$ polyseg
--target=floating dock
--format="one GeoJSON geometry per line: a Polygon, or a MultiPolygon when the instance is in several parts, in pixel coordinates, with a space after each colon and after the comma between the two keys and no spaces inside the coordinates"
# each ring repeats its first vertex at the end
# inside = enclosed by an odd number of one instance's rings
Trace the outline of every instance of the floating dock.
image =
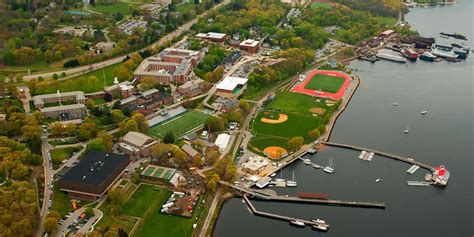
{"type": "Polygon", "coordinates": [[[319,223],[314,221],[308,220],[299,219],[287,216],[269,213],[267,212],[258,211],[250,201],[247,197],[247,195],[243,195],[245,202],[253,213],[254,215],[258,216],[262,216],[274,219],[281,220],[289,222],[297,220],[305,224],[306,225],[311,227],[320,225],[329,228],[329,224],[325,223],[319,223]]]}
{"type": "Polygon", "coordinates": [[[432,182],[416,181],[407,181],[407,184],[410,186],[429,186],[433,183],[432,182]]]}
{"type": "Polygon", "coordinates": [[[406,172],[410,174],[412,174],[416,172],[420,167],[421,166],[416,165],[412,165],[406,172]]]}
{"type": "Polygon", "coordinates": [[[368,151],[362,150],[358,158],[365,161],[369,161],[370,162],[373,158],[375,154],[374,152],[370,152],[368,151]]]}

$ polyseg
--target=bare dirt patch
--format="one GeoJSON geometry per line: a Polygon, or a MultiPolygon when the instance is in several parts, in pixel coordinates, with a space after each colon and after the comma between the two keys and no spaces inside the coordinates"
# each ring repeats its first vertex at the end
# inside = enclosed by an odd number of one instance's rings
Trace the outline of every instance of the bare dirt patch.
{"type": "Polygon", "coordinates": [[[309,112],[314,113],[321,115],[322,115],[324,114],[326,110],[322,108],[315,107],[310,109],[309,108],[309,112]]]}
{"type": "Polygon", "coordinates": [[[282,123],[288,120],[288,116],[285,114],[279,114],[279,115],[278,119],[261,118],[261,122],[272,124],[275,124],[282,123]]]}
{"type": "Polygon", "coordinates": [[[276,146],[273,146],[265,148],[263,152],[271,158],[274,159],[279,159],[286,155],[287,155],[287,150],[281,147],[276,146]]]}

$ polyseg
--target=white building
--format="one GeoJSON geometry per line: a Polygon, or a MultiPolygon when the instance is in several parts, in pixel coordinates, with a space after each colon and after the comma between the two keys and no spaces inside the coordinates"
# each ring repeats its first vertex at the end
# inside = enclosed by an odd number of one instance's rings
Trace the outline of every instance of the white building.
{"type": "Polygon", "coordinates": [[[216,85],[216,93],[218,96],[230,98],[236,98],[241,95],[246,88],[248,80],[249,79],[237,77],[225,77],[221,82],[216,85]]]}
{"type": "Polygon", "coordinates": [[[224,152],[227,147],[230,140],[230,135],[228,134],[222,133],[221,135],[220,133],[215,141],[216,146],[219,148],[220,152],[224,152]]]}
{"type": "Polygon", "coordinates": [[[242,164],[242,171],[254,175],[260,174],[267,166],[269,163],[267,160],[260,156],[257,156],[253,157],[249,157],[249,158],[246,162],[242,164]]]}

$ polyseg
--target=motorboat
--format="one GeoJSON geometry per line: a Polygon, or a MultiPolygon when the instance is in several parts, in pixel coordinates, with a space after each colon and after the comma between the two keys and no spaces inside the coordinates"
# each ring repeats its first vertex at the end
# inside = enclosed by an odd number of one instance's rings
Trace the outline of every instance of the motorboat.
{"type": "Polygon", "coordinates": [[[428,111],[424,110],[420,113],[423,115],[427,114],[427,112],[428,111]]]}
{"type": "Polygon", "coordinates": [[[293,219],[295,220],[291,220],[290,222],[290,226],[291,225],[299,227],[305,227],[305,226],[304,222],[303,222],[299,220],[293,219]]]}

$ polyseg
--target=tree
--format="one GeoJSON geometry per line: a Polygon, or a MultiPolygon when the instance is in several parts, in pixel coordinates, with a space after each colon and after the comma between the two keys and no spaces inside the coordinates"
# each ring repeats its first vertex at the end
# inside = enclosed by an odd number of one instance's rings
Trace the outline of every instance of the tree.
{"type": "Polygon", "coordinates": [[[152,159],[159,159],[167,155],[172,149],[172,145],[163,143],[157,143],[151,147],[151,155],[152,159]]]}
{"type": "Polygon", "coordinates": [[[86,218],[90,218],[94,216],[94,212],[93,208],[89,207],[87,207],[84,212],[84,213],[86,217],[86,218]]]}
{"type": "Polygon", "coordinates": [[[107,92],[104,94],[104,99],[107,103],[108,102],[112,101],[113,98],[111,94],[107,92]]]}
{"type": "Polygon", "coordinates": [[[130,120],[125,120],[119,123],[119,128],[122,134],[125,134],[129,132],[130,131],[138,131],[138,126],[137,122],[133,119],[128,119],[130,120]]]}
{"type": "Polygon", "coordinates": [[[245,100],[244,99],[240,99],[239,103],[239,107],[243,110],[248,113],[249,112],[251,107],[249,103],[245,100]]]}
{"type": "Polygon", "coordinates": [[[206,160],[207,164],[212,166],[216,162],[219,157],[219,153],[217,149],[213,150],[211,150],[207,152],[206,156],[206,160]]]}
{"type": "Polygon", "coordinates": [[[163,139],[163,142],[169,144],[171,144],[175,142],[175,138],[172,132],[173,131],[168,131],[165,135],[163,139]]]}
{"type": "Polygon", "coordinates": [[[97,138],[88,143],[86,148],[86,152],[95,151],[105,151],[106,149],[105,145],[102,139],[101,138],[97,138]]]}
{"type": "Polygon", "coordinates": [[[217,186],[217,182],[215,180],[211,179],[211,180],[207,182],[207,187],[208,191],[212,192],[212,193],[216,192],[217,186]]]}
{"type": "Polygon", "coordinates": [[[113,123],[119,123],[126,119],[127,117],[123,114],[121,110],[115,109],[113,109],[110,116],[113,123]]]}
{"type": "Polygon", "coordinates": [[[195,157],[194,158],[194,166],[200,168],[201,168],[204,162],[201,156],[197,156],[195,157]]]}
{"type": "Polygon", "coordinates": [[[294,137],[288,140],[288,146],[289,150],[294,150],[298,149],[304,144],[304,140],[303,137],[299,136],[298,137],[294,137]]]}
{"type": "Polygon", "coordinates": [[[94,108],[95,107],[95,103],[92,99],[88,99],[86,102],[86,107],[90,110],[94,108]]]}
{"type": "Polygon", "coordinates": [[[67,123],[65,129],[65,133],[69,136],[75,136],[77,133],[77,125],[71,123],[67,123]]]}
{"type": "Polygon", "coordinates": [[[49,233],[51,233],[55,230],[57,229],[59,223],[57,219],[53,217],[47,217],[44,223],[44,230],[49,233]]]}
{"type": "Polygon", "coordinates": [[[51,134],[54,136],[58,136],[62,135],[65,132],[65,128],[63,124],[58,122],[51,124],[50,127],[51,134]]]}
{"type": "Polygon", "coordinates": [[[144,115],[140,113],[137,112],[133,114],[131,119],[135,120],[137,124],[138,128],[138,132],[139,131],[143,133],[144,133],[148,130],[149,126],[148,127],[148,122],[144,115]]]}
{"type": "Polygon", "coordinates": [[[314,139],[316,139],[321,135],[320,131],[316,128],[308,132],[308,136],[314,139]]]}
{"type": "Polygon", "coordinates": [[[96,136],[97,132],[97,125],[94,123],[84,123],[80,125],[78,131],[78,138],[82,141],[88,140],[96,136]]]}
{"type": "Polygon", "coordinates": [[[173,153],[173,159],[176,164],[181,168],[183,168],[187,167],[188,163],[187,162],[188,155],[182,150],[178,148],[179,149],[175,149],[175,151],[173,153]]]}
{"type": "Polygon", "coordinates": [[[212,116],[207,119],[206,119],[204,127],[207,128],[211,128],[209,129],[213,132],[216,132],[223,131],[225,127],[225,122],[222,118],[213,116],[212,116]]]}

